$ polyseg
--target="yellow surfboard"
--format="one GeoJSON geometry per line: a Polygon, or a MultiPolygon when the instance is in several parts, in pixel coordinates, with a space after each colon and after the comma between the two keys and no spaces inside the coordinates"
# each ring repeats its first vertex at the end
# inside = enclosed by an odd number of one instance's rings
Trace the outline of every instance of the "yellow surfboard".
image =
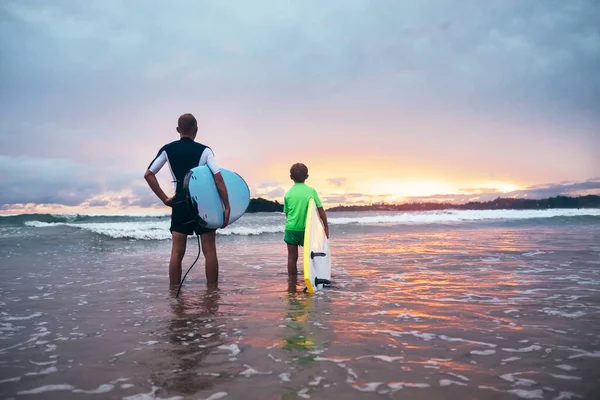
{"type": "Polygon", "coordinates": [[[328,241],[321,218],[318,213],[314,199],[310,198],[308,205],[304,239],[303,262],[304,277],[307,290],[311,294],[323,288],[324,285],[330,285],[331,275],[331,258],[328,241]]]}

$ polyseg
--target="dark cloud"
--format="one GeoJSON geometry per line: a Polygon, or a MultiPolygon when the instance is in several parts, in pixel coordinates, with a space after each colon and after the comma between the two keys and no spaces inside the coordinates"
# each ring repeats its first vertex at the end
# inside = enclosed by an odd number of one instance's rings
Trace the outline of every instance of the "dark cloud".
{"type": "MultiPolygon", "coordinates": [[[[159,207],[163,207],[162,202],[158,199],[145,182],[140,181],[136,184],[131,186],[130,190],[132,194],[128,201],[129,206],[145,208],[159,207]]],[[[165,183],[159,182],[164,191],[169,195],[173,192],[168,191],[173,186],[170,186],[165,183]]]]}
{"type": "Polygon", "coordinates": [[[107,199],[101,198],[95,198],[108,192],[131,191],[141,198],[152,199],[153,194],[146,186],[146,191],[141,190],[144,184],[142,177],[135,173],[125,170],[108,167],[102,168],[80,164],[66,159],[58,159],[36,158],[22,156],[14,157],[0,155],[0,204],[4,205],[34,203],[39,204],[56,204],[68,206],[76,206],[88,201],[98,205],[107,199]]]}
{"type": "Polygon", "coordinates": [[[515,196],[533,198],[537,199],[542,198],[552,197],[560,195],[577,195],[578,192],[585,191],[596,191],[600,192],[600,180],[590,180],[578,183],[537,185],[533,187],[508,193],[509,196],[515,196]]]}
{"type": "Polygon", "coordinates": [[[275,181],[266,181],[264,182],[260,182],[262,183],[258,184],[257,188],[262,189],[266,189],[279,186],[280,184],[279,182],[275,181]]]}
{"type": "Polygon", "coordinates": [[[346,178],[339,177],[337,178],[330,178],[326,181],[332,185],[338,186],[342,186],[346,181],[346,178]]]}
{"type": "Polygon", "coordinates": [[[375,201],[379,198],[386,198],[390,195],[370,195],[359,193],[347,193],[345,194],[338,194],[332,195],[328,194],[324,194],[321,196],[321,200],[326,203],[331,204],[337,203],[340,204],[346,204],[356,202],[363,202],[367,199],[375,199],[366,201],[368,202],[375,201]]]}
{"type": "MultiPolygon", "coordinates": [[[[463,191],[472,193],[456,194],[439,194],[428,196],[421,196],[407,197],[401,202],[432,202],[465,203],[471,201],[488,201],[493,200],[499,197],[515,197],[533,199],[539,199],[560,196],[558,195],[575,196],[589,194],[595,194],[600,195],[600,178],[595,178],[584,182],[535,185],[522,190],[507,192],[480,188],[474,189],[460,189],[463,191]]],[[[344,195],[326,195],[321,199],[328,204],[335,204],[372,203],[380,201],[388,202],[390,195],[371,196],[358,193],[353,193],[344,195]]]]}
{"type": "Polygon", "coordinates": [[[105,207],[109,205],[111,201],[107,200],[101,200],[95,199],[90,201],[89,200],[88,206],[91,207],[105,207]]]}
{"type": "MultiPolygon", "coordinates": [[[[441,202],[462,203],[470,201],[489,201],[499,197],[515,197],[533,199],[540,199],[559,196],[559,195],[574,196],[582,194],[600,194],[600,179],[593,179],[582,182],[573,183],[533,185],[525,189],[508,192],[502,192],[495,190],[492,191],[483,189],[471,189],[476,193],[456,194],[439,194],[430,196],[418,197],[410,197],[406,201],[434,201],[441,202]]],[[[461,189],[467,192],[469,189],[461,189]]]]}
{"type": "Polygon", "coordinates": [[[600,5],[594,1],[506,2],[473,4],[467,1],[409,1],[405,2],[333,1],[304,6],[292,1],[272,2],[204,2],[180,1],[173,5],[158,1],[144,2],[142,15],[136,2],[119,3],[91,0],[84,6],[74,1],[56,1],[37,4],[11,0],[2,2],[0,17],[3,37],[0,52],[8,62],[3,67],[2,84],[11,89],[5,94],[25,99],[32,93],[52,92],[56,96],[81,96],[92,88],[96,89],[95,101],[102,103],[109,98],[124,103],[138,100],[120,96],[123,92],[150,91],[169,96],[181,93],[181,88],[203,88],[192,95],[211,97],[250,86],[282,94],[293,88],[296,96],[362,88],[360,82],[392,99],[452,98],[478,107],[486,99],[485,103],[508,104],[512,101],[598,109],[600,77],[596,74],[600,53],[600,5]]]}
{"type": "Polygon", "coordinates": [[[331,204],[338,203],[343,203],[347,201],[348,199],[349,198],[343,195],[338,195],[336,196],[325,196],[321,199],[322,201],[323,202],[331,204]]]}
{"type": "Polygon", "coordinates": [[[285,189],[280,187],[278,187],[266,193],[266,196],[270,198],[278,198],[283,197],[285,193],[285,189]]]}

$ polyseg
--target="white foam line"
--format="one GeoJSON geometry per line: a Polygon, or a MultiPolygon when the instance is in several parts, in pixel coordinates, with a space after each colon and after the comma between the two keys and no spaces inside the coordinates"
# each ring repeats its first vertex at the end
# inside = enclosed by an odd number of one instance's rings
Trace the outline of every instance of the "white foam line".
{"type": "Polygon", "coordinates": [[[39,372],[31,372],[24,374],[27,376],[45,375],[56,372],[59,370],[55,367],[57,366],[51,366],[39,372]]]}
{"type": "Polygon", "coordinates": [[[395,390],[400,390],[406,387],[415,388],[428,388],[432,386],[430,384],[422,383],[397,382],[392,382],[394,383],[390,383],[386,386],[390,387],[390,389],[395,390]]]}
{"type": "Polygon", "coordinates": [[[446,379],[441,379],[439,382],[440,386],[449,386],[453,384],[461,386],[467,386],[467,384],[459,381],[457,381],[446,379]]]}
{"type": "Polygon", "coordinates": [[[36,318],[43,315],[41,312],[35,312],[35,313],[28,316],[24,316],[16,317],[14,316],[1,318],[5,321],[15,321],[28,320],[34,318],[36,318]]]}
{"type": "Polygon", "coordinates": [[[542,288],[539,288],[535,289],[531,289],[523,291],[520,291],[516,293],[523,294],[535,294],[536,292],[543,291],[547,291],[556,290],[554,289],[542,288]]]}
{"type": "Polygon", "coordinates": [[[219,392],[212,395],[205,399],[206,400],[218,400],[223,398],[227,396],[229,394],[226,392],[219,392]]]}
{"type": "Polygon", "coordinates": [[[469,377],[468,379],[466,376],[458,374],[451,372],[446,372],[446,374],[453,376],[465,381],[469,381],[469,377]]]}
{"type": "Polygon", "coordinates": [[[0,384],[14,382],[19,382],[21,379],[21,377],[16,377],[14,378],[10,378],[2,380],[0,380],[0,384]]]}
{"type": "Polygon", "coordinates": [[[537,310],[543,312],[548,315],[564,317],[569,318],[578,318],[586,315],[588,313],[586,313],[582,311],[570,312],[572,313],[565,312],[558,310],[549,308],[545,308],[541,310],[537,310]]]}
{"type": "Polygon", "coordinates": [[[597,351],[593,352],[583,352],[579,354],[571,356],[569,356],[569,359],[579,358],[581,357],[600,358],[600,351],[597,351]]]}
{"type": "Polygon", "coordinates": [[[542,389],[529,390],[519,389],[513,389],[506,391],[509,393],[515,394],[517,397],[527,399],[544,399],[543,393],[542,389]]]}
{"type": "Polygon", "coordinates": [[[542,251],[537,251],[533,252],[530,252],[521,254],[524,256],[534,256],[538,255],[547,254],[546,252],[542,251]]]}
{"type": "MultiPolygon", "coordinates": [[[[122,400],[157,400],[161,399],[155,396],[155,394],[159,389],[158,387],[154,386],[153,385],[151,392],[147,393],[143,393],[130,396],[123,397],[122,400]]],[[[184,398],[181,396],[175,396],[169,398],[163,399],[160,400],[180,400],[184,398]]]]}
{"type": "Polygon", "coordinates": [[[363,386],[356,385],[352,385],[352,387],[362,392],[375,392],[379,386],[383,384],[382,382],[371,382],[369,383],[368,383],[363,386]]]}
{"type": "Polygon", "coordinates": [[[570,392],[565,391],[561,391],[559,394],[559,396],[555,397],[554,400],[569,400],[575,398],[583,398],[583,396],[570,392]]]}
{"type": "Polygon", "coordinates": [[[88,390],[76,389],[72,391],[76,393],[96,394],[100,394],[109,392],[113,390],[115,386],[111,384],[102,384],[96,389],[92,390],[88,390]]]}
{"type": "Polygon", "coordinates": [[[267,375],[272,373],[271,371],[265,372],[260,372],[256,370],[252,367],[246,364],[244,364],[244,368],[245,366],[247,369],[239,374],[240,375],[248,377],[252,375],[263,374],[263,375],[267,375]]]}
{"type": "Polygon", "coordinates": [[[240,353],[240,350],[237,344],[233,344],[229,345],[222,345],[217,348],[220,349],[227,350],[231,352],[230,356],[234,357],[240,353]]]}
{"type": "Polygon", "coordinates": [[[280,380],[283,382],[290,382],[291,380],[291,374],[289,373],[283,373],[279,375],[280,380]]]}
{"type": "Polygon", "coordinates": [[[495,350],[489,349],[487,350],[473,350],[469,353],[475,355],[479,355],[483,356],[495,354],[496,352],[495,350]]]}
{"type": "Polygon", "coordinates": [[[347,382],[354,382],[354,380],[349,377],[351,377],[355,379],[358,379],[358,375],[350,368],[347,368],[348,377],[347,382]]]}
{"type": "Polygon", "coordinates": [[[517,352],[522,353],[534,351],[543,349],[541,348],[543,347],[536,345],[532,345],[527,347],[517,349],[507,348],[502,348],[503,351],[510,352],[517,352]]]}
{"type": "Polygon", "coordinates": [[[57,360],[55,360],[44,362],[37,362],[30,360],[29,359],[30,363],[31,363],[35,365],[42,366],[56,364],[57,362],[57,360]]]}
{"type": "Polygon", "coordinates": [[[317,357],[314,358],[314,361],[330,361],[336,363],[341,363],[353,360],[350,358],[329,358],[317,356],[317,357]]]}
{"type": "Polygon", "coordinates": [[[21,395],[30,394],[38,394],[47,392],[52,391],[58,391],[71,390],[75,389],[75,387],[71,385],[67,384],[55,384],[53,385],[48,385],[35,388],[34,389],[17,392],[17,394],[21,395]]]}
{"type": "Polygon", "coordinates": [[[370,331],[364,330],[360,332],[379,333],[385,333],[395,337],[401,337],[407,335],[411,335],[415,337],[420,338],[426,341],[428,341],[432,340],[437,336],[434,334],[428,333],[424,333],[417,331],[413,331],[403,332],[388,330],[378,330],[370,331]]]}
{"type": "Polygon", "coordinates": [[[555,367],[566,371],[571,371],[576,370],[576,368],[572,366],[565,364],[560,364],[555,367]]]}
{"type": "Polygon", "coordinates": [[[445,335],[439,335],[439,338],[443,340],[454,342],[461,342],[470,343],[474,344],[481,345],[493,348],[495,348],[498,346],[495,344],[487,343],[483,342],[473,341],[460,338],[451,338],[445,335]]]}
{"type": "Polygon", "coordinates": [[[550,375],[558,379],[569,380],[580,380],[583,378],[576,376],[566,375],[556,374],[552,374],[550,375]]]}
{"type": "Polygon", "coordinates": [[[357,360],[359,359],[370,358],[374,358],[387,362],[392,362],[405,358],[402,356],[393,357],[382,355],[369,355],[367,356],[361,356],[356,358],[357,360]]]}
{"type": "Polygon", "coordinates": [[[513,374],[508,373],[510,374],[505,374],[500,376],[500,378],[509,382],[519,384],[517,385],[521,385],[528,386],[535,385],[537,382],[531,379],[521,378],[516,377],[516,375],[520,375],[524,373],[511,373],[513,374]]]}
{"type": "Polygon", "coordinates": [[[517,397],[527,399],[544,399],[543,393],[543,389],[529,390],[517,389],[513,389],[506,391],[501,390],[490,386],[481,385],[477,388],[482,389],[486,389],[502,393],[508,393],[515,394],[517,397]]]}
{"type": "Polygon", "coordinates": [[[320,382],[326,378],[324,377],[318,376],[314,378],[316,379],[308,383],[309,385],[314,386],[319,385],[320,382]]]}

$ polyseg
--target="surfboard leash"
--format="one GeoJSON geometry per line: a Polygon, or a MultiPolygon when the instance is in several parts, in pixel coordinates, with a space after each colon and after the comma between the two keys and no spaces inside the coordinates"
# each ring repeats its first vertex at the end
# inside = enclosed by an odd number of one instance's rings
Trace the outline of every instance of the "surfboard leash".
{"type": "Polygon", "coordinates": [[[198,243],[198,254],[195,260],[187,271],[182,280],[179,286],[178,291],[176,295],[176,299],[177,298],[181,290],[181,289],[186,277],[198,260],[200,255],[201,250],[200,243],[200,239],[198,234],[196,232],[196,235],[198,243]]]}

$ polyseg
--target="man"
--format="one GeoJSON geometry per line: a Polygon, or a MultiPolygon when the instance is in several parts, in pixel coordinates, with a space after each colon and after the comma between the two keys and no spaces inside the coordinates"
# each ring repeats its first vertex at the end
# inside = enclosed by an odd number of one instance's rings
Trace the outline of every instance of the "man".
{"type": "Polygon", "coordinates": [[[194,141],[198,130],[197,122],[193,114],[182,114],[178,120],[177,132],[180,136],[180,140],[172,142],[162,147],[155,158],[150,164],[144,176],[151,189],[165,205],[172,207],[171,224],[170,230],[172,234],[172,248],[169,266],[170,285],[175,286],[180,285],[182,270],[182,261],[186,251],[187,237],[195,232],[200,236],[201,246],[205,259],[205,270],[207,283],[216,283],[218,279],[218,261],[216,249],[216,230],[199,226],[189,210],[183,185],[185,176],[190,169],[200,165],[207,165],[212,171],[216,185],[224,207],[224,222],[222,228],[228,225],[230,214],[230,207],[227,190],[221,173],[210,148],[194,141]],[[174,197],[168,197],[161,188],[155,175],[168,161],[175,185],[175,193],[174,197]]]}

